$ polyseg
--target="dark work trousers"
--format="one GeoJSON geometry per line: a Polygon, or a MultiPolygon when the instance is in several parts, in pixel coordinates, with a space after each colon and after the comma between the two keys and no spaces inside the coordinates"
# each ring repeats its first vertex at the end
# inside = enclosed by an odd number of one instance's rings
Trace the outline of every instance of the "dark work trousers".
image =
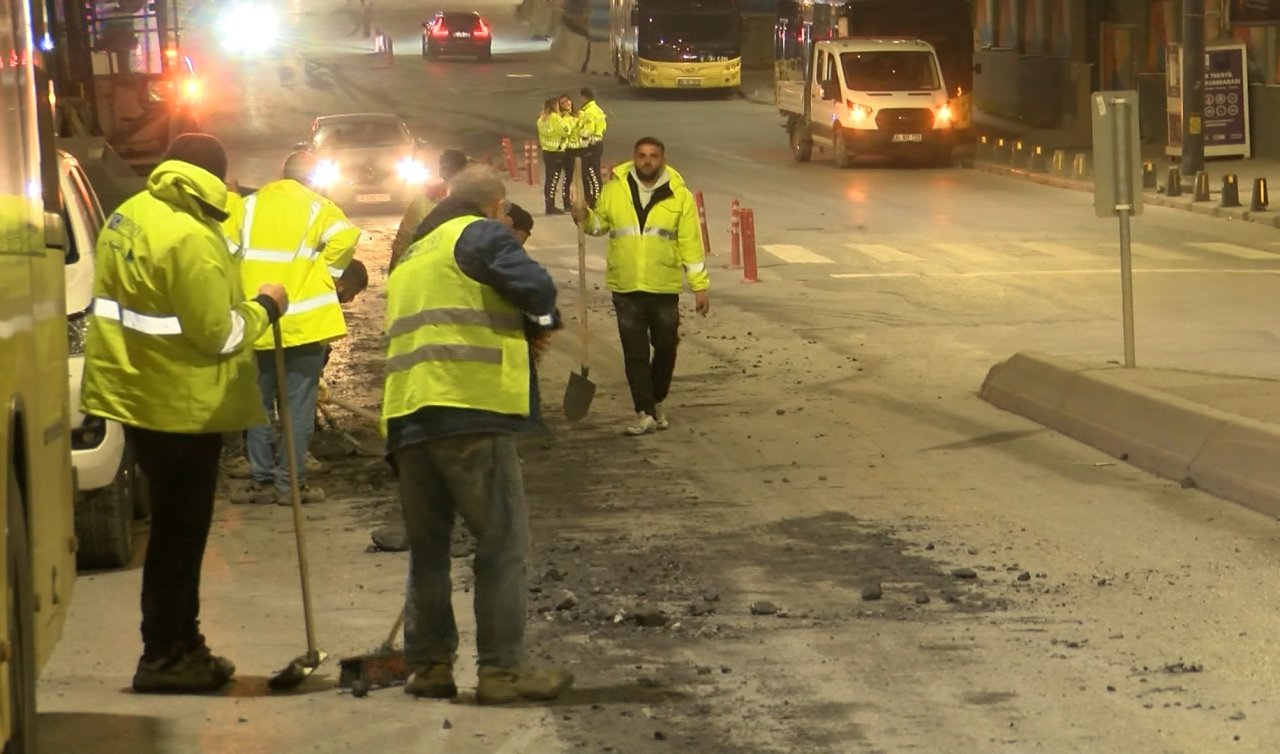
{"type": "Polygon", "coordinates": [[[139,465],[149,484],[151,508],[151,529],[143,568],[141,601],[144,656],[158,658],[198,646],[201,642],[198,625],[201,567],[211,523],[222,441],[222,434],[182,434],[161,432],[130,427],[127,432],[139,465]]]}
{"type": "Polygon", "coordinates": [[[583,161],[583,176],[584,202],[589,195],[589,185],[585,174],[586,156],[586,150],[581,148],[569,148],[564,153],[564,170],[565,180],[563,192],[567,207],[569,202],[569,190],[575,178],[575,167],[579,158],[583,161]]]}
{"type": "Polygon", "coordinates": [[[588,206],[594,208],[602,186],[601,163],[604,146],[602,141],[582,149],[584,189],[588,206]]]}
{"type": "Polygon", "coordinates": [[[655,404],[663,402],[668,395],[675,367],[678,339],[679,315],[679,295],[642,292],[613,293],[613,300],[624,358],[626,374],[636,411],[655,416],[655,404]]]}
{"type": "Polygon", "coordinates": [[[545,207],[548,212],[555,208],[557,196],[563,196],[563,206],[565,210],[569,209],[568,187],[569,183],[566,167],[566,153],[562,151],[542,151],[544,166],[544,199],[545,207]]]}

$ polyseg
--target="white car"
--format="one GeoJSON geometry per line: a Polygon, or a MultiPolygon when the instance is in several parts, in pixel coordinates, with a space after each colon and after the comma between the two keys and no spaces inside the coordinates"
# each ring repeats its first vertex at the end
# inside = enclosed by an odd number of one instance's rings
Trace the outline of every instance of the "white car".
{"type": "Polygon", "coordinates": [[[319,161],[311,185],[347,210],[392,206],[398,211],[420,192],[431,173],[422,163],[420,153],[426,144],[420,139],[415,139],[402,119],[391,113],[348,113],[316,117],[312,123],[310,139],[295,144],[295,149],[312,153],[319,161]]]}
{"type": "Polygon", "coordinates": [[[125,566],[132,560],[134,519],[149,515],[145,485],[133,459],[121,424],[82,414],[79,407],[84,364],[84,343],[93,296],[94,268],[94,247],[105,218],[98,199],[78,161],[70,154],[59,151],[59,178],[70,261],[66,267],[66,309],[69,344],[69,382],[72,434],[72,462],[76,477],[75,528],[78,541],[77,563],[80,568],[112,568],[125,566]]]}

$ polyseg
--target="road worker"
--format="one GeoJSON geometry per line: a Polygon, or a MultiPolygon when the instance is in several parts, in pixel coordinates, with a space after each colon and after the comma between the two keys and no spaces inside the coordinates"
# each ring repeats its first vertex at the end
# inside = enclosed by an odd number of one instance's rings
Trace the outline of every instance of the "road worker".
{"type": "Polygon", "coordinates": [[[474,562],[478,663],[477,701],[482,705],[554,698],[570,686],[574,677],[564,669],[531,667],[525,661],[527,518],[516,434],[542,431],[528,327],[545,330],[556,328],[556,286],[547,270],[529,257],[505,224],[506,190],[502,179],[488,167],[474,166],[455,176],[450,196],[427,217],[424,237],[412,244],[387,281],[388,348],[381,418],[389,455],[399,474],[399,496],[411,554],[406,600],[405,661],[412,674],[404,691],[419,697],[448,699],[458,695],[453,673],[459,639],[453,611],[449,548],[455,516],[460,514],[478,543],[474,562]]]}
{"type": "Polygon", "coordinates": [[[142,575],[142,651],[132,688],[143,693],[215,691],[229,682],[236,668],[230,661],[212,654],[199,630],[199,590],[202,561],[211,522],[223,432],[237,431],[264,421],[252,346],[288,308],[286,287],[272,281],[259,284],[247,301],[232,257],[228,255],[220,224],[226,217],[226,153],[214,136],[184,133],[171,143],[165,160],[150,174],[145,190],[125,201],[108,220],[97,241],[94,298],[86,345],[86,366],[81,399],[84,412],[122,423],[150,490],[151,528],[142,575]]]}
{"type": "Polygon", "coordinates": [[[616,167],[614,173],[619,180],[606,182],[595,209],[573,207],[573,217],[591,236],[609,235],[606,286],[612,293],[627,375],[637,419],[624,428],[627,435],[644,435],[670,426],[663,404],[669,392],[676,360],[679,322],[679,297],[686,277],[695,295],[697,313],[705,316],[709,312],[708,279],[695,200],[679,173],[666,164],[664,143],[650,136],[635,143],[633,159],[616,167]]]}
{"type": "MultiPolygon", "coordinates": [[[[575,108],[571,97],[567,94],[561,94],[558,99],[561,118],[570,126],[569,133],[565,143],[564,162],[564,183],[561,193],[565,206],[568,207],[570,186],[574,180],[578,163],[580,159],[585,165],[585,152],[580,128],[578,124],[579,114],[575,108]]],[[[584,186],[586,181],[584,176],[584,186]]]]}
{"type": "Polygon", "coordinates": [[[582,151],[584,190],[588,207],[595,207],[602,186],[601,163],[604,147],[604,139],[607,128],[606,116],[596,100],[594,89],[590,87],[582,87],[580,93],[584,102],[578,115],[577,123],[580,135],[580,144],[582,151]]]}
{"type": "Polygon", "coordinates": [[[537,122],[540,149],[544,165],[544,193],[545,215],[563,215],[568,209],[568,173],[570,168],[566,164],[566,150],[570,133],[574,127],[573,123],[562,116],[558,98],[553,97],[546,100],[537,122]],[[563,197],[563,209],[555,207],[557,194],[563,197]]]}
{"type": "Polygon", "coordinates": [[[422,193],[414,197],[407,206],[393,241],[390,267],[394,267],[399,258],[414,239],[415,232],[430,211],[447,196],[449,181],[468,164],[468,159],[464,153],[455,149],[446,149],[440,156],[438,166],[439,180],[428,185],[422,193]]]}
{"type": "MultiPolygon", "coordinates": [[[[341,278],[352,258],[361,233],[332,201],[306,186],[316,167],[317,159],[307,152],[295,152],[285,160],[282,178],[264,185],[245,201],[240,216],[234,217],[231,236],[239,240],[241,274],[245,290],[255,289],[265,279],[282,279],[294,306],[281,321],[287,400],[292,425],[302,503],[314,503],[325,499],[323,489],[307,483],[307,476],[316,471],[314,461],[308,469],[307,452],[314,428],[317,394],[326,344],[346,335],[346,327],[335,280],[341,278]]],[[[246,441],[252,476],[248,485],[232,493],[232,503],[291,504],[286,443],[278,441],[270,423],[251,428],[246,441]]],[[[255,340],[262,403],[270,415],[276,403],[277,377],[273,336],[268,332],[255,340]]]]}

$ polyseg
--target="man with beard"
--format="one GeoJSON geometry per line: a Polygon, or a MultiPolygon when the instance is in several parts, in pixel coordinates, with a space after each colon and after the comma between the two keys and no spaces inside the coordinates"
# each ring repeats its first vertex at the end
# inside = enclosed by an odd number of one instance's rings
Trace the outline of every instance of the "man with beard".
{"type": "Polygon", "coordinates": [[[679,173],[666,164],[664,143],[653,137],[643,137],[635,143],[633,161],[618,165],[613,172],[619,180],[605,182],[594,209],[573,206],[573,218],[592,236],[610,235],[606,283],[613,296],[626,370],[637,419],[625,427],[625,433],[638,437],[670,426],[663,405],[669,391],[675,365],[679,322],[679,299],[686,277],[695,297],[697,313],[705,316],[709,312],[708,279],[694,197],[679,173]]]}

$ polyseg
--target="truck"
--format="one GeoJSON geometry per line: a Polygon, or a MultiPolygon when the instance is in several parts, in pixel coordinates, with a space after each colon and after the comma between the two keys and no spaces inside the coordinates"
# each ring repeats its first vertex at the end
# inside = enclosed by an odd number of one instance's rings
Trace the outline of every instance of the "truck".
{"type": "Polygon", "coordinates": [[[0,515],[5,523],[0,538],[0,577],[6,592],[0,624],[0,743],[7,754],[35,754],[35,683],[61,635],[76,575],[72,499],[75,482],[72,465],[69,397],[67,389],[68,345],[64,308],[66,267],[71,253],[60,209],[59,168],[52,130],[53,113],[44,72],[47,28],[42,6],[32,0],[0,0],[0,40],[7,49],[0,61],[0,140],[5,158],[0,161],[0,427],[0,515]]]}
{"type": "Polygon", "coordinates": [[[971,8],[967,0],[917,0],[910,4],[885,0],[780,0],[775,25],[775,98],[795,161],[808,162],[815,148],[831,151],[839,167],[850,167],[855,157],[866,153],[908,157],[938,165],[950,165],[954,146],[971,138],[973,54],[971,8]]]}
{"type": "Polygon", "coordinates": [[[612,0],[610,6],[610,34],[613,72],[620,81],[638,90],[680,89],[731,92],[739,88],[741,81],[741,21],[738,0],[612,0]]]}

